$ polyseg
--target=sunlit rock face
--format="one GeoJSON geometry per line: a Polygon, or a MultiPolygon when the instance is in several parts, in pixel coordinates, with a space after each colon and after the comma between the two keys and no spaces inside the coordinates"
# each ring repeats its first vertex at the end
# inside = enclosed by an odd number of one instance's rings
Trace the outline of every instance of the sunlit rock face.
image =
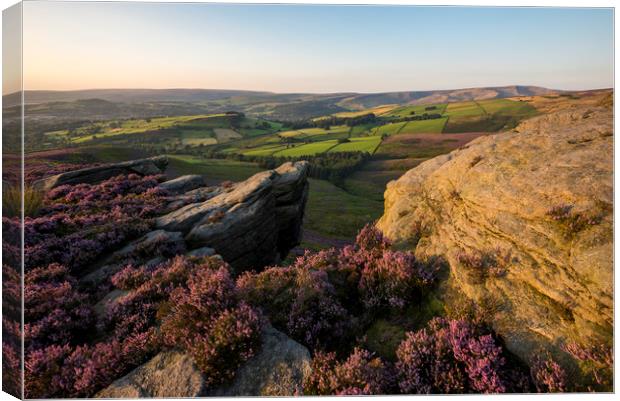
{"type": "Polygon", "coordinates": [[[543,348],[547,348],[566,364],[576,365],[576,360],[564,351],[566,345],[576,343],[586,347],[611,343],[613,327],[613,115],[610,107],[576,107],[525,121],[513,131],[476,139],[462,148],[423,163],[389,184],[385,193],[385,213],[377,225],[390,238],[403,247],[414,248],[418,257],[441,256],[446,260],[450,273],[443,289],[453,289],[486,308],[491,323],[511,350],[528,362],[543,348]]]}

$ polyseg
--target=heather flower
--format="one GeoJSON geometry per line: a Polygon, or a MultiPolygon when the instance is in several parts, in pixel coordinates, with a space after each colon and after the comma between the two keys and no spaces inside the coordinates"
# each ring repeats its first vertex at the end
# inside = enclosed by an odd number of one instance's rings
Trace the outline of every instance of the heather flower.
{"type": "Polygon", "coordinates": [[[517,373],[508,368],[503,350],[496,342],[491,334],[483,334],[480,329],[463,320],[447,320],[440,318],[434,318],[426,329],[407,333],[406,338],[398,347],[396,368],[400,390],[404,393],[500,393],[525,390],[517,387],[525,385],[517,373]]]}
{"type": "Polygon", "coordinates": [[[309,395],[373,395],[390,393],[392,383],[392,375],[387,365],[367,351],[356,347],[348,358],[342,362],[337,361],[334,353],[316,353],[312,361],[312,373],[304,380],[304,394],[309,395]]]}
{"type": "Polygon", "coordinates": [[[538,392],[545,393],[566,392],[567,390],[568,380],[567,375],[563,368],[546,353],[544,356],[538,355],[534,360],[531,367],[531,373],[533,382],[538,392]]]}
{"type": "Polygon", "coordinates": [[[261,317],[255,310],[243,302],[238,303],[235,293],[235,285],[226,266],[217,267],[203,267],[194,271],[188,280],[186,288],[178,287],[170,295],[170,309],[162,324],[162,331],[166,344],[173,347],[180,347],[188,351],[194,358],[198,366],[204,373],[208,385],[218,384],[230,380],[239,366],[253,355],[260,344],[261,317]]]}
{"type": "Polygon", "coordinates": [[[595,383],[603,389],[607,390],[612,387],[613,379],[613,351],[612,347],[604,344],[592,344],[587,346],[574,343],[568,343],[563,345],[564,350],[575,358],[582,362],[586,369],[590,371],[595,383]]]}

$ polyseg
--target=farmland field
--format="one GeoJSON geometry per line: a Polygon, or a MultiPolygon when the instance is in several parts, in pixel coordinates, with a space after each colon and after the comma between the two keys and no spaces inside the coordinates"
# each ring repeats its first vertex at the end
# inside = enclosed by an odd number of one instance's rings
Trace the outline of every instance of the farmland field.
{"type": "Polygon", "coordinates": [[[372,153],[375,151],[381,141],[381,138],[377,136],[369,136],[367,137],[349,138],[350,142],[342,143],[330,149],[329,152],[347,152],[358,151],[372,153]]]}
{"type": "Polygon", "coordinates": [[[394,135],[398,133],[407,123],[408,122],[399,122],[397,123],[391,123],[384,125],[380,126],[373,130],[373,134],[376,135],[394,135]]]}
{"type": "Polygon", "coordinates": [[[357,118],[373,113],[375,118],[348,125],[346,120],[335,125],[320,124],[321,117],[298,126],[285,122],[270,121],[268,116],[259,117],[228,113],[221,113],[91,122],[70,130],[50,130],[46,136],[66,139],[82,149],[88,149],[100,161],[114,161],[119,158],[128,159],[163,153],[170,154],[169,174],[174,176],[195,173],[203,175],[211,183],[242,180],[261,170],[260,161],[267,159],[300,159],[325,155],[326,160],[333,154],[333,163],[342,163],[338,155],[355,152],[368,154],[365,159],[337,183],[313,179],[306,227],[320,237],[346,238],[380,214],[386,184],[429,158],[448,152],[487,132],[494,132],[513,125],[522,119],[536,114],[536,109],[528,103],[507,99],[415,105],[388,105],[359,110],[337,112],[322,118],[357,118]],[[342,227],[334,228],[334,224],[323,224],[325,214],[336,220],[342,219],[342,227]],[[441,118],[414,120],[425,114],[440,114],[441,118]],[[350,229],[347,225],[347,221],[354,221],[350,229]]]}
{"type": "Polygon", "coordinates": [[[399,134],[418,133],[441,133],[448,119],[449,118],[446,117],[442,118],[434,119],[415,121],[410,121],[400,130],[399,134]]]}
{"type": "Polygon", "coordinates": [[[303,145],[291,147],[274,153],[275,156],[288,156],[295,157],[315,155],[316,154],[325,152],[337,145],[337,140],[328,140],[324,141],[315,142],[303,145]]]}

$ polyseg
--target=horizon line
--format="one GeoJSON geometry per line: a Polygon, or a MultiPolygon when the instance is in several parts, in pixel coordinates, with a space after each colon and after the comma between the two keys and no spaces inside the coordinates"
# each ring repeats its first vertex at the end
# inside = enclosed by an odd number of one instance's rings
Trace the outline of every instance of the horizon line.
{"type": "Polygon", "coordinates": [[[3,97],[17,94],[23,92],[62,92],[99,91],[111,91],[115,90],[128,91],[134,90],[135,91],[143,90],[158,91],[182,90],[213,91],[248,92],[273,94],[282,95],[307,94],[312,95],[343,95],[347,94],[362,95],[372,95],[390,93],[427,92],[450,91],[490,88],[488,89],[516,87],[533,87],[545,89],[553,91],[572,92],[583,92],[601,90],[613,90],[614,86],[576,89],[567,89],[553,88],[537,85],[514,84],[508,85],[470,86],[466,87],[443,89],[427,89],[380,91],[368,92],[345,91],[335,92],[320,92],[302,91],[280,92],[268,90],[250,89],[212,88],[190,87],[174,87],[160,88],[138,87],[108,87],[94,88],[68,89],[27,89],[8,93],[2,95],[3,97]]]}

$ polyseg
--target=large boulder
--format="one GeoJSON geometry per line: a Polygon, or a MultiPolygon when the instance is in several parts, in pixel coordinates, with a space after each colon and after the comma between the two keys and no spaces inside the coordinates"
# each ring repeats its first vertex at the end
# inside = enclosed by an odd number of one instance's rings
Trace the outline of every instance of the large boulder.
{"type": "Polygon", "coordinates": [[[123,174],[138,174],[143,176],[161,174],[167,168],[168,160],[166,156],[155,157],[118,163],[110,164],[70,171],[39,180],[34,183],[37,188],[46,191],[62,185],[68,184],[73,185],[82,183],[95,184],[116,176],[123,174]]]}
{"type": "Polygon", "coordinates": [[[199,370],[190,356],[178,351],[165,351],[158,354],[146,363],[138,367],[125,376],[115,381],[107,387],[96,394],[95,398],[127,398],[196,397],[204,395],[206,387],[202,372],[199,370]]]}
{"type": "Polygon", "coordinates": [[[400,247],[414,248],[418,257],[442,256],[449,266],[449,277],[444,286],[474,301],[482,308],[497,332],[503,336],[509,349],[530,363],[543,347],[568,364],[575,362],[563,349],[565,344],[576,343],[585,346],[611,342],[613,330],[613,115],[609,108],[594,107],[570,109],[525,121],[513,131],[479,138],[460,149],[425,162],[388,184],[385,194],[385,212],[377,226],[400,247]]]}
{"type": "Polygon", "coordinates": [[[217,194],[201,202],[191,203],[157,219],[156,226],[161,229],[182,232],[190,248],[211,247],[235,268],[257,268],[279,261],[300,241],[303,216],[308,194],[307,162],[284,163],[277,169],[259,173],[242,182],[224,186],[218,191],[209,191],[217,194]]]}
{"type": "Polygon", "coordinates": [[[210,391],[208,395],[215,396],[288,396],[301,395],[303,390],[302,386],[304,379],[308,377],[311,372],[311,359],[309,350],[268,324],[263,330],[261,339],[262,343],[259,353],[246,362],[236,373],[233,381],[230,385],[221,387],[210,391]]]}

